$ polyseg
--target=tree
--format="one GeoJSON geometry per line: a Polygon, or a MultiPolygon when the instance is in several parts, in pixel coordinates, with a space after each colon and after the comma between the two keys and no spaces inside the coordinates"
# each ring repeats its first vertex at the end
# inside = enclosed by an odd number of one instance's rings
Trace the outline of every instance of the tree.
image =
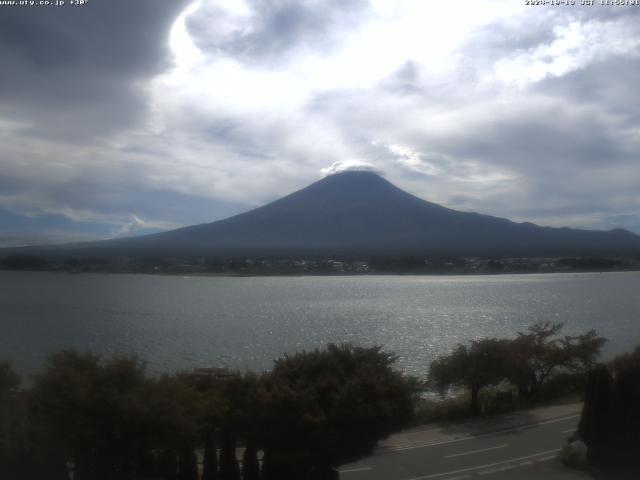
{"type": "Polygon", "coordinates": [[[0,362],[0,454],[7,445],[2,445],[3,440],[7,441],[9,438],[9,432],[11,420],[14,415],[17,406],[16,401],[18,394],[18,388],[20,384],[20,377],[14,370],[12,365],[8,362],[0,362]]]}
{"type": "Polygon", "coordinates": [[[30,417],[38,432],[40,441],[44,445],[48,444],[55,445],[61,463],[71,462],[75,465],[74,478],[80,480],[92,477],[93,449],[99,440],[99,435],[95,423],[98,419],[91,410],[94,403],[93,394],[99,368],[99,357],[91,354],[82,354],[72,351],[63,351],[48,358],[44,371],[37,377],[31,393],[30,406],[30,417]]]}
{"type": "Polygon", "coordinates": [[[242,479],[245,480],[260,480],[260,469],[258,460],[257,455],[257,450],[253,442],[248,442],[243,456],[242,479]]]}
{"type": "Polygon", "coordinates": [[[450,387],[455,386],[467,388],[471,394],[470,413],[477,416],[480,412],[479,397],[480,389],[486,386],[498,383],[508,376],[510,345],[509,340],[489,339],[482,339],[476,341],[472,341],[470,347],[459,343],[449,355],[438,358],[431,364],[428,383],[443,392],[450,387]]]}
{"type": "Polygon", "coordinates": [[[197,456],[193,448],[189,448],[185,446],[181,450],[178,458],[179,462],[178,467],[178,480],[198,480],[197,456]]]}
{"type": "Polygon", "coordinates": [[[589,462],[625,468],[631,467],[640,468],[640,347],[637,347],[633,352],[618,356],[608,365],[599,365],[590,374],[583,410],[578,428],[578,433],[588,446],[589,462]]]}
{"type": "Polygon", "coordinates": [[[431,365],[429,375],[429,384],[442,391],[454,386],[467,388],[471,394],[470,410],[472,415],[477,415],[480,411],[478,396],[481,388],[507,380],[517,387],[521,398],[532,398],[550,377],[560,372],[586,374],[593,366],[606,340],[591,329],[582,335],[558,337],[563,325],[546,322],[540,322],[529,327],[525,333],[521,332],[513,339],[485,339],[471,342],[469,346],[458,344],[450,354],[437,359],[431,365]]]}
{"type": "Polygon", "coordinates": [[[116,357],[104,362],[98,356],[70,351],[65,351],[50,357],[44,370],[36,379],[30,398],[30,420],[37,430],[42,446],[55,445],[63,462],[71,462],[74,466],[74,478],[78,480],[86,479],[119,478],[133,477],[150,469],[151,452],[154,448],[161,449],[164,445],[158,445],[159,439],[171,438],[171,448],[177,452],[185,444],[177,444],[178,439],[183,439],[175,428],[167,431],[166,424],[176,418],[175,410],[192,408],[187,394],[180,397],[170,395],[174,390],[157,388],[157,382],[151,382],[145,377],[145,365],[136,357],[116,357]],[[158,404],[168,407],[161,411],[155,408],[158,404]]]}
{"type": "Polygon", "coordinates": [[[598,459],[601,455],[603,449],[606,449],[606,444],[609,436],[608,432],[611,427],[610,422],[610,408],[611,386],[613,380],[610,369],[604,365],[600,365],[591,372],[588,377],[583,408],[577,431],[582,439],[590,446],[589,455],[591,462],[598,463],[598,459]]]}
{"type": "Polygon", "coordinates": [[[264,407],[261,428],[265,435],[263,442],[265,453],[263,472],[264,478],[328,478],[333,476],[332,467],[354,460],[370,452],[376,442],[405,425],[412,415],[414,397],[418,384],[392,368],[395,358],[378,347],[365,348],[331,344],[326,349],[287,355],[277,360],[270,375],[264,379],[264,407]]]}
{"type": "Polygon", "coordinates": [[[4,401],[15,394],[20,384],[20,377],[15,371],[12,364],[7,361],[0,361],[0,401],[4,401]]]}
{"type": "Polygon", "coordinates": [[[48,260],[46,258],[33,255],[9,255],[0,260],[0,265],[7,269],[18,270],[44,270],[50,267],[48,260]]]}
{"type": "Polygon", "coordinates": [[[563,327],[563,323],[539,322],[529,327],[525,333],[519,332],[517,338],[512,341],[512,352],[511,369],[509,375],[510,380],[517,386],[519,394],[523,397],[533,397],[541,386],[556,372],[561,371],[586,374],[594,364],[606,340],[597,334],[595,330],[590,330],[583,334],[574,336],[557,337],[563,327]]]}
{"type": "Polygon", "coordinates": [[[237,373],[219,381],[220,396],[223,401],[219,423],[221,430],[220,473],[219,480],[239,480],[241,476],[236,454],[237,439],[244,440],[250,454],[256,443],[256,437],[260,434],[257,422],[258,422],[257,412],[260,408],[258,397],[258,377],[251,373],[243,374],[237,373]]]}
{"type": "Polygon", "coordinates": [[[222,430],[222,443],[220,453],[220,472],[219,476],[220,480],[241,480],[240,471],[236,456],[236,436],[234,432],[229,429],[222,430]]]}
{"type": "Polygon", "coordinates": [[[0,470],[7,475],[19,478],[20,472],[24,467],[24,462],[21,461],[25,454],[24,432],[26,424],[25,413],[19,397],[20,376],[15,372],[12,364],[3,360],[0,364],[0,470]]]}
{"type": "Polygon", "coordinates": [[[162,477],[168,479],[194,479],[197,471],[197,465],[194,451],[199,444],[200,422],[202,418],[203,400],[201,393],[188,383],[179,375],[162,375],[161,377],[148,379],[141,403],[144,409],[142,432],[148,440],[148,448],[162,452],[159,462],[162,477]]]}
{"type": "Polygon", "coordinates": [[[164,449],[160,454],[158,461],[158,469],[161,480],[177,480],[178,476],[178,463],[176,455],[176,452],[170,449],[164,449]]]}
{"type": "Polygon", "coordinates": [[[218,463],[215,440],[215,435],[213,431],[208,431],[206,434],[204,448],[203,467],[202,480],[218,480],[218,463]]]}

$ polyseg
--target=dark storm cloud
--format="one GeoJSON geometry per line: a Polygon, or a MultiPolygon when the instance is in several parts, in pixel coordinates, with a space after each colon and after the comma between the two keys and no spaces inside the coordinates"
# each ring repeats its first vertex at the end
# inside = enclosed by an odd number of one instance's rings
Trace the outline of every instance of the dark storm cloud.
{"type": "Polygon", "coordinates": [[[0,85],[0,114],[31,125],[31,132],[38,132],[45,136],[60,136],[77,139],[83,135],[97,135],[129,126],[141,117],[145,109],[144,93],[139,86],[141,82],[167,68],[170,62],[167,39],[169,27],[180,10],[188,4],[188,0],[110,0],[106,1],[92,1],[82,7],[67,6],[53,7],[3,7],[0,16],[0,61],[2,65],[2,81],[0,85]]]}

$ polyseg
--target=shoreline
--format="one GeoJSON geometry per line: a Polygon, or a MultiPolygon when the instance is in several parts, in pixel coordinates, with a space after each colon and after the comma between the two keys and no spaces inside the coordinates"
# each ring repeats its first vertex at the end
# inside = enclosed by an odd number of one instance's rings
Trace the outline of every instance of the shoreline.
{"type": "Polygon", "coordinates": [[[258,273],[236,272],[168,271],[147,271],[125,270],[121,271],[107,270],[85,270],[59,269],[55,268],[49,269],[18,269],[0,268],[0,272],[19,272],[65,274],[77,275],[84,274],[109,275],[139,275],[177,277],[208,277],[231,278],[268,278],[272,277],[295,278],[318,277],[381,277],[402,276],[433,277],[491,277],[568,274],[566,275],[585,274],[636,273],[640,272],[640,267],[635,268],[601,270],[597,269],[589,270],[563,270],[529,271],[473,272],[460,271],[442,272],[413,272],[409,271],[389,272],[383,272],[373,271],[365,273],[346,272],[302,273],[258,273]]]}

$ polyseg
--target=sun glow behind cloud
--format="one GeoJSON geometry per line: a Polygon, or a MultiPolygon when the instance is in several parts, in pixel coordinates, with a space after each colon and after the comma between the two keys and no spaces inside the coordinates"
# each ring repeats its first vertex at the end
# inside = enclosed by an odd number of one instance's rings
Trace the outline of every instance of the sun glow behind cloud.
{"type": "MultiPolygon", "coordinates": [[[[164,222],[204,222],[256,206],[310,183],[326,172],[358,166],[352,162],[364,162],[403,188],[429,200],[460,209],[471,209],[506,217],[577,226],[620,225],[640,231],[640,198],[637,194],[640,117],[637,112],[640,53],[640,10],[629,8],[526,8],[521,2],[497,0],[430,2],[422,0],[169,0],[165,2],[112,0],[82,9],[83,20],[40,14],[41,38],[15,49],[7,38],[0,46],[11,91],[0,91],[0,134],[2,157],[0,208],[14,215],[58,215],[74,222],[100,221],[111,231],[164,222]],[[121,30],[117,38],[102,33],[107,20],[121,30]],[[86,80],[81,89],[75,87],[79,73],[86,80]],[[76,49],[73,38],[86,39],[76,49]]],[[[0,18],[0,28],[11,15],[18,26],[34,18],[16,10],[0,18]]]]}
{"type": "MultiPolygon", "coordinates": [[[[170,31],[169,42],[174,58],[173,69],[156,79],[157,99],[167,99],[167,92],[172,96],[181,97],[182,101],[191,101],[197,103],[203,109],[217,109],[225,105],[232,105],[234,109],[255,110],[277,106],[283,106],[294,101],[299,101],[304,94],[304,83],[288,72],[249,68],[229,56],[205,54],[195,45],[185,25],[190,15],[197,15],[205,0],[198,0],[189,6],[176,20],[170,31]]],[[[243,7],[243,2],[224,2],[224,8],[235,14],[236,22],[246,22],[248,13],[243,7]]],[[[228,26],[230,34],[242,27],[228,26]]]]}
{"type": "MultiPolygon", "coordinates": [[[[202,5],[202,0],[198,0],[193,3],[182,12],[175,21],[169,33],[169,45],[174,56],[175,67],[172,73],[187,72],[192,68],[202,62],[204,56],[192,41],[186,26],[186,19],[191,15],[197,12],[202,5]]],[[[186,81],[183,77],[181,80],[186,81]]]]}
{"type": "MultiPolygon", "coordinates": [[[[270,63],[259,61],[249,62],[225,50],[229,43],[252,35],[260,27],[248,5],[241,1],[231,3],[200,0],[189,5],[176,20],[172,28],[169,41],[174,57],[173,69],[156,79],[153,89],[157,131],[162,131],[162,123],[187,111],[212,119],[243,117],[243,121],[251,123],[250,116],[283,128],[302,129],[332,145],[333,152],[325,151],[327,165],[343,164],[346,158],[361,157],[363,152],[341,147],[344,125],[332,123],[313,113],[314,102],[326,95],[328,99],[340,92],[368,92],[384,101],[385,92],[375,93],[385,81],[411,63],[419,70],[415,75],[425,77],[426,86],[433,82],[447,82],[460,57],[454,54],[464,42],[469,31],[501,16],[508,15],[510,11],[496,2],[479,5],[475,2],[468,2],[463,6],[448,3],[428,4],[422,1],[372,2],[372,8],[360,21],[339,32],[339,40],[326,50],[292,46],[292,51],[270,63]],[[207,36],[209,48],[205,54],[197,45],[187,27],[189,19],[212,13],[216,15],[210,20],[215,24],[199,34],[207,36]]],[[[388,160],[413,171],[433,175],[447,173],[425,159],[426,152],[414,151],[411,155],[399,154],[391,148],[388,160]]],[[[504,177],[490,169],[473,177],[479,183],[504,177]]],[[[381,141],[394,145],[400,139],[384,137],[381,141]]],[[[416,78],[413,82],[419,85],[422,79],[416,78]]]]}
{"type": "MultiPolygon", "coordinates": [[[[252,144],[261,157],[281,159],[280,174],[290,169],[283,164],[296,164],[299,173],[312,167],[324,174],[349,164],[354,158],[363,159],[379,171],[392,172],[398,169],[431,177],[440,184],[429,189],[430,199],[447,203],[448,191],[464,189],[466,197],[480,199],[492,192],[496,195],[521,188],[522,172],[481,155],[449,151],[451,141],[466,143],[460,124],[490,133],[492,122],[506,121],[521,104],[538,115],[564,107],[554,98],[533,93],[523,98],[523,89],[550,76],[560,77],[610,55],[631,52],[615,39],[597,48],[585,40],[594,36],[601,38],[607,27],[618,22],[622,31],[631,27],[614,19],[577,20],[553,26],[550,39],[511,49],[506,42],[491,58],[475,59],[473,42],[496,42],[490,34],[493,24],[512,32],[515,44],[526,38],[526,12],[514,2],[489,1],[477,2],[371,1],[366,11],[336,30],[324,26],[321,42],[314,37],[288,42],[283,40],[265,55],[260,40],[268,41],[254,2],[199,0],[185,9],[171,28],[170,43],[175,60],[172,69],[155,79],[153,101],[159,133],[171,131],[195,117],[212,126],[200,133],[225,132],[223,142],[233,133],[234,142],[216,146],[220,153],[206,158],[190,156],[189,163],[203,169],[213,166],[227,169],[247,164],[241,159],[252,144]],[[398,96],[387,88],[400,78],[407,93],[398,96]],[[439,95],[448,101],[425,101],[425,94],[439,95]],[[192,23],[200,20],[199,28],[194,29],[192,23]]],[[[215,182],[217,195],[240,199],[224,182],[215,182]]],[[[266,164],[247,166],[257,172],[266,169],[266,164]]],[[[547,28],[541,19],[540,32],[547,28]]],[[[283,34],[274,28],[270,35],[283,34]]],[[[345,9],[340,18],[349,16],[345,9]]]]}
{"type": "Polygon", "coordinates": [[[175,58],[173,69],[160,79],[161,84],[198,97],[200,102],[216,104],[228,102],[237,107],[261,109],[274,107],[289,108],[300,106],[313,94],[344,89],[370,89],[402,67],[408,61],[416,62],[432,75],[443,75],[454,66],[456,59],[452,54],[464,41],[471,30],[490,21],[495,21],[497,15],[507,15],[509,10],[495,1],[484,4],[473,2],[453,3],[414,1],[390,2],[374,1],[372,10],[360,24],[340,33],[339,46],[328,51],[317,51],[301,48],[286,61],[269,66],[244,63],[224,52],[224,45],[241,34],[247,36],[257,27],[245,2],[230,2],[208,1],[226,15],[220,28],[210,32],[213,40],[219,46],[204,54],[190,37],[186,24],[189,17],[199,15],[206,0],[198,0],[189,6],[177,19],[172,27],[169,42],[175,58]]]}

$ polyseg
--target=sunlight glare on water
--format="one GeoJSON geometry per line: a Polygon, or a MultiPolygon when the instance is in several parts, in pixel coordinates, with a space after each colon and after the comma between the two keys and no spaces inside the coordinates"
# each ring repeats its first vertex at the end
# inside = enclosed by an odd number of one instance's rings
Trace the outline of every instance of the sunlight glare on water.
{"type": "Polygon", "coordinates": [[[610,340],[604,350],[607,357],[640,344],[640,273],[467,276],[255,277],[241,278],[0,272],[0,304],[1,318],[0,358],[11,358],[22,373],[36,373],[47,354],[66,348],[93,351],[100,354],[135,353],[148,362],[151,372],[215,365],[257,370],[269,369],[273,360],[284,353],[324,346],[329,342],[347,342],[367,346],[379,344],[398,356],[398,365],[408,372],[423,376],[430,361],[459,342],[487,336],[508,337],[537,321],[563,321],[568,334],[595,328],[610,340]]]}

